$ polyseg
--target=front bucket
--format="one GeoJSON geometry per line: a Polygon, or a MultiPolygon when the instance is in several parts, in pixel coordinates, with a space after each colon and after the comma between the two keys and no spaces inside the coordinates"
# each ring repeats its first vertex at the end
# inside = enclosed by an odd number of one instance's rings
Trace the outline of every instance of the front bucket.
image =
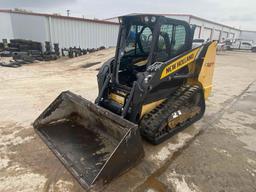
{"type": "Polygon", "coordinates": [[[68,91],[60,94],[52,104],[37,118],[33,124],[36,131],[48,146],[79,182],[82,186],[88,189],[92,187],[100,187],[137,164],[144,156],[144,152],[139,131],[137,125],[132,123],[109,111],[92,103],[83,98],[68,91]]]}

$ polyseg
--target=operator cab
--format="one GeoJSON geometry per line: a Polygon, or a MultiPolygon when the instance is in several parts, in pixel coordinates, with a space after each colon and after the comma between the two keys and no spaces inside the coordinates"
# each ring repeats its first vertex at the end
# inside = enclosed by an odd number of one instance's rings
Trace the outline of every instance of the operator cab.
{"type": "Polygon", "coordinates": [[[192,46],[191,30],[190,26],[186,22],[155,15],[138,15],[127,15],[119,18],[121,24],[116,54],[116,64],[118,65],[116,73],[116,79],[118,84],[130,87],[132,88],[133,82],[137,80],[138,73],[145,72],[148,66],[156,62],[165,62],[188,50],[190,50],[192,46]]]}

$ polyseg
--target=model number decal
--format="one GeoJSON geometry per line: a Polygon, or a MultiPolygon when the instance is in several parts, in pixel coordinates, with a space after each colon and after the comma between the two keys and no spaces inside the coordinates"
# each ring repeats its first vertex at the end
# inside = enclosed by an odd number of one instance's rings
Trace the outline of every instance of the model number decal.
{"type": "Polygon", "coordinates": [[[196,49],[173,62],[167,65],[164,69],[161,75],[161,78],[160,79],[167,77],[167,76],[181,68],[187,65],[193,61],[194,61],[197,54],[199,50],[199,49],[200,48],[196,49]]]}

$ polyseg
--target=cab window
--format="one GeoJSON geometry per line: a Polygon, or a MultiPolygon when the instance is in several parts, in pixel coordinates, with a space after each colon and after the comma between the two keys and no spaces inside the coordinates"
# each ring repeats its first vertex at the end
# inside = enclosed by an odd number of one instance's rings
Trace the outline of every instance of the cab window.
{"type": "Polygon", "coordinates": [[[173,47],[173,51],[177,52],[177,55],[181,50],[182,52],[185,46],[186,36],[186,32],[185,27],[181,25],[177,25],[175,28],[175,43],[173,47]]]}
{"type": "Polygon", "coordinates": [[[130,28],[129,32],[128,32],[126,40],[125,55],[133,56],[140,55],[145,55],[149,54],[151,46],[152,40],[152,31],[148,26],[136,25],[132,25],[130,28]]]}
{"type": "Polygon", "coordinates": [[[156,53],[156,61],[164,62],[178,55],[183,52],[186,48],[186,31],[184,26],[182,25],[167,24],[163,24],[160,29],[160,33],[159,35],[156,53]]]}

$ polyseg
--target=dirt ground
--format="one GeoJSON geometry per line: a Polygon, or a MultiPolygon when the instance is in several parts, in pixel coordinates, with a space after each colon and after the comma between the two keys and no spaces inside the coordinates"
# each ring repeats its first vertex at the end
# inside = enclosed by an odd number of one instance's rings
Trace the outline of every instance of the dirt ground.
{"type": "MultiPolygon", "coordinates": [[[[256,104],[256,54],[243,52],[224,52],[217,56],[216,68],[214,78],[214,90],[207,102],[206,114],[203,119],[188,128],[162,144],[153,146],[143,141],[146,155],[140,164],[105,187],[103,191],[110,191],[163,192],[167,191],[186,192],[225,192],[241,191],[246,192],[256,191],[256,104]]],[[[69,90],[93,101],[98,93],[96,78],[97,70],[101,64],[114,54],[114,49],[109,49],[76,58],[68,59],[63,58],[56,61],[34,63],[18,68],[0,68],[0,184],[0,191],[7,192],[20,191],[24,192],[41,191],[85,191],[73,178],[35,133],[31,124],[48,105],[64,90],[69,90]]]]}

